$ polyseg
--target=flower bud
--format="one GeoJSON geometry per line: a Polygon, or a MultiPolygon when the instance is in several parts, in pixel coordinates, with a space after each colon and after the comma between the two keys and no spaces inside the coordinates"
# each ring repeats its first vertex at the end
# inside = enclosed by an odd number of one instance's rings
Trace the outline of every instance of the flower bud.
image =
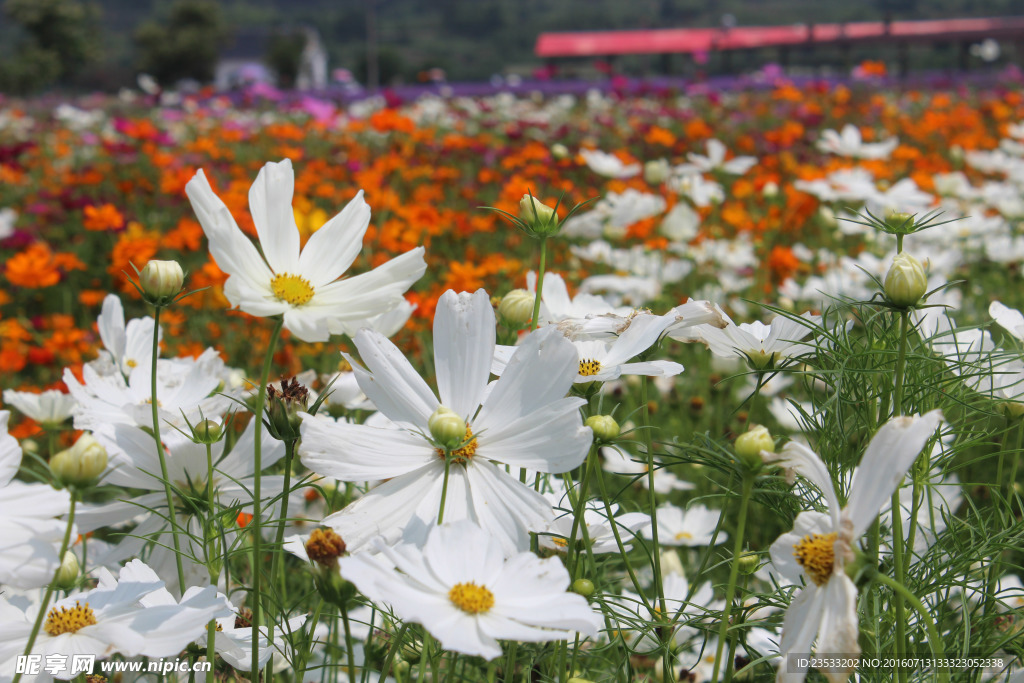
{"type": "Polygon", "coordinates": [[[650,160],[645,163],[643,173],[644,180],[651,185],[659,185],[665,181],[668,177],[670,172],[670,166],[666,159],[650,160]]]}
{"type": "Polygon", "coordinates": [[[498,314],[501,321],[509,327],[523,327],[531,321],[535,299],[534,295],[524,289],[515,289],[504,296],[498,306],[498,314]]]}
{"type": "Polygon", "coordinates": [[[80,572],[80,567],[76,556],[71,551],[66,551],[56,575],[56,585],[59,589],[67,591],[74,587],[77,582],[80,572]]]}
{"type": "Polygon", "coordinates": [[[554,209],[544,204],[530,194],[525,194],[521,200],[519,217],[526,225],[530,234],[540,237],[549,236],[557,232],[559,225],[558,217],[554,209]]]}
{"type": "Polygon", "coordinates": [[[750,552],[741,554],[738,560],[738,569],[743,574],[749,575],[754,573],[760,565],[760,558],[756,553],[750,552]]]}
{"type": "Polygon", "coordinates": [[[597,441],[612,441],[618,437],[620,433],[620,427],[616,420],[610,415],[595,415],[588,418],[585,423],[586,426],[591,428],[597,441]]]}
{"type": "Polygon", "coordinates": [[[734,450],[739,460],[747,466],[753,469],[758,469],[764,462],[761,455],[761,451],[774,452],[774,440],[768,429],[760,425],[754,425],[750,430],[737,437],[734,443],[734,450]]]}
{"type": "Polygon", "coordinates": [[[576,593],[584,597],[588,597],[594,593],[595,589],[593,582],[588,579],[582,578],[575,580],[572,585],[571,590],[576,593]]]}
{"type": "Polygon", "coordinates": [[[886,296],[891,303],[899,307],[908,307],[916,305],[927,290],[927,277],[923,267],[917,259],[904,252],[896,255],[884,281],[884,288],[886,296]]]}
{"type": "Polygon", "coordinates": [[[107,468],[108,456],[106,449],[89,434],[85,432],[71,448],[60,452],[51,457],[49,465],[51,470],[60,482],[66,485],[86,486],[94,482],[103,472],[107,468]]]}
{"type": "Polygon", "coordinates": [[[300,414],[306,412],[308,405],[309,393],[308,389],[298,382],[297,378],[293,377],[281,382],[279,387],[273,383],[267,386],[267,410],[272,433],[276,438],[287,441],[298,439],[301,420],[300,414]]]}
{"type": "Polygon", "coordinates": [[[777,183],[773,181],[767,181],[762,188],[762,196],[766,198],[773,198],[777,196],[779,192],[779,187],[777,183]]]}
{"type": "Polygon", "coordinates": [[[444,406],[439,406],[428,420],[428,427],[434,439],[448,447],[454,447],[461,443],[466,437],[467,426],[465,420],[455,412],[444,406]]]}
{"type": "Polygon", "coordinates": [[[206,419],[197,423],[192,430],[194,439],[199,443],[208,444],[212,444],[218,442],[223,434],[223,429],[221,425],[211,420],[206,419]]]}
{"type": "Polygon", "coordinates": [[[175,261],[150,260],[145,266],[139,275],[140,285],[144,293],[153,300],[168,300],[176,296],[182,290],[184,275],[181,265],[175,261]]]}
{"type": "Polygon", "coordinates": [[[894,210],[890,210],[886,212],[884,220],[887,227],[898,233],[909,233],[913,231],[915,221],[913,215],[905,212],[899,212],[894,210]]]}
{"type": "Polygon", "coordinates": [[[564,160],[570,156],[570,151],[564,144],[556,143],[550,147],[550,151],[553,158],[557,160],[564,160]]]}

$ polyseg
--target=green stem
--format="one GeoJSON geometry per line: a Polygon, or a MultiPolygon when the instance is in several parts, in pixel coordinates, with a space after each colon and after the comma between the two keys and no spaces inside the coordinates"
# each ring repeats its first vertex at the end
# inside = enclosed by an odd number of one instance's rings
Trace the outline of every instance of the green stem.
{"type": "Polygon", "coordinates": [[[155,306],[154,311],[154,324],[151,363],[151,402],[153,426],[153,434],[155,441],[167,503],[169,524],[170,523],[179,587],[179,594],[183,595],[185,591],[185,583],[174,500],[169,478],[164,449],[161,438],[157,388],[157,369],[159,354],[160,306],[155,306]]]}
{"type": "MultiPolygon", "coordinates": [[[[70,506],[67,525],[58,558],[58,565],[53,578],[47,587],[31,632],[23,654],[27,656],[31,653],[41,627],[56,586],[64,556],[70,545],[70,540],[74,523],[77,498],[77,491],[71,490],[70,506]]],[[[17,672],[12,683],[18,683],[21,678],[22,674],[17,672]]]]}
{"type": "Polygon", "coordinates": [[[445,465],[444,474],[437,523],[439,527],[443,522],[449,476],[450,466],[451,460],[450,453],[446,452],[445,455],[445,465]]]}
{"type": "Polygon", "coordinates": [[[717,647],[713,671],[712,680],[717,682],[723,649],[728,635],[729,620],[737,583],[740,557],[743,551],[743,543],[748,507],[752,492],[754,481],[754,474],[746,472],[742,480],[741,503],[736,533],[735,532],[733,555],[726,595],[726,600],[719,630],[717,647]]]}
{"type": "Polygon", "coordinates": [[[409,627],[407,623],[402,625],[400,629],[396,635],[390,648],[382,669],[380,680],[385,680],[391,671],[394,659],[401,646],[402,639],[409,627]]]}
{"type": "MultiPolygon", "coordinates": [[[[901,415],[903,410],[903,393],[907,346],[908,346],[908,329],[909,311],[905,309],[900,313],[900,330],[898,344],[897,362],[895,371],[893,401],[893,417],[901,415]]],[[[891,512],[893,531],[893,562],[896,579],[901,585],[905,583],[904,552],[904,544],[902,516],[899,494],[899,485],[891,497],[891,512]]],[[[908,649],[905,626],[905,612],[904,597],[902,593],[896,592],[894,599],[895,623],[896,632],[894,656],[898,658],[904,656],[908,649]]],[[[901,669],[896,669],[900,682],[906,681],[906,672],[901,669]]],[[[898,251],[902,242],[898,235],[898,251]]]]}
{"type": "MultiPolygon", "coordinates": [[[[285,573],[282,568],[284,560],[283,541],[288,513],[292,462],[295,450],[296,442],[293,438],[285,442],[286,451],[282,498],[282,508],[275,539],[270,581],[273,586],[275,579],[279,582],[279,602],[282,618],[287,613],[287,583],[285,573]]],[[[268,624],[268,643],[273,643],[276,622],[272,620],[268,624]]]]}
{"type": "Polygon", "coordinates": [[[518,642],[513,640],[509,644],[508,650],[506,654],[506,662],[504,676],[505,683],[513,683],[514,679],[517,649],[518,642]]]}
{"type": "Polygon", "coordinates": [[[296,653],[296,660],[294,670],[299,673],[298,681],[305,681],[306,666],[308,662],[308,656],[311,652],[313,647],[313,634],[320,617],[321,612],[325,601],[321,597],[316,604],[311,617],[307,622],[309,624],[308,637],[308,648],[298,649],[296,653]]]}
{"type": "Polygon", "coordinates": [[[543,236],[540,240],[540,261],[536,285],[536,290],[530,330],[533,331],[537,329],[539,322],[539,317],[540,307],[542,299],[543,283],[546,265],[546,246],[547,238],[543,236]]]}
{"type": "Polygon", "coordinates": [[[210,666],[206,674],[206,683],[214,683],[215,678],[214,669],[214,664],[216,655],[215,644],[217,629],[217,623],[215,619],[211,619],[207,627],[207,650],[206,659],[210,666]]]}
{"type": "Polygon", "coordinates": [[[350,683],[355,683],[354,652],[354,646],[351,631],[349,617],[347,613],[347,608],[342,607],[341,613],[343,622],[344,632],[346,645],[347,669],[350,683]]]}
{"type": "MultiPolygon", "coordinates": [[[[577,577],[575,572],[578,561],[578,554],[576,550],[576,539],[586,511],[586,499],[588,491],[590,470],[592,466],[592,462],[597,456],[597,447],[595,442],[591,447],[584,465],[584,469],[579,492],[575,494],[576,499],[574,507],[574,518],[567,549],[567,567],[572,581],[577,577]]],[[[571,491],[571,479],[566,475],[567,491],[571,491]]],[[[614,520],[609,519],[609,524],[614,524],[614,520]]],[[[586,524],[582,523],[585,532],[586,524]]]]}
{"type": "MultiPolygon", "coordinates": [[[[655,489],[655,468],[649,412],[648,376],[641,376],[641,396],[640,427],[647,463],[649,507],[653,548],[653,569],[655,589],[660,611],[660,622],[669,618],[664,591],[663,579],[661,570],[659,534],[657,516],[657,497],[655,489]]],[[[660,628],[659,633],[664,646],[664,657],[663,680],[668,683],[672,674],[671,653],[668,645],[670,630],[666,628],[660,628]]]]}
{"type": "MultiPolygon", "coordinates": [[[[907,601],[919,614],[925,625],[931,651],[934,659],[945,659],[944,646],[933,619],[929,611],[920,600],[901,583],[883,574],[875,572],[872,579],[893,589],[894,593],[907,601]]],[[[948,670],[940,669],[938,673],[940,682],[947,683],[950,679],[948,670]]]]}
{"type": "MultiPolygon", "coordinates": [[[[252,535],[252,554],[251,558],[252,576],[252,599],[251,603],[252,619],[252,646],[251,673],[254,681],[259,679],[259,639],[260,611],[262,596],[261,537],[261,493],[263,416],[267,387],[275,348],[280,337],[284,321],[282,316],[277,321],[273,330],[264,360],[254,413],[255,424],[254,439],[253,517],[250,523],[252,535]]],[[[272,646],[268,640],[268,647],[272,646]]]]}

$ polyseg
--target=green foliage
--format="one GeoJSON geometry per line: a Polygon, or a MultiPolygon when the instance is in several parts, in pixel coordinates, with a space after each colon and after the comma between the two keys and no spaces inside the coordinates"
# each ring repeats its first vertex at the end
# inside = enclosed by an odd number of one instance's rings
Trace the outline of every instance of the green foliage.
{"type": "Polygon", "coordinates": [[[218,56],[224,45],[227,33],[220,7],[217,3],[209,0],[179,0],[171,9],[168,19],[161,21],[148,21],[136,31],[135,39],[140,49],[139,69],[155,77],[161,84],[168,85],[189,77],[204,83],[212,80],[218,56]]]}
{"type": "Polygon", "coordinates": [[[59,81],[68,81],[78,74],[83,66],[98,57],[98,45],[92,38],[93,26],[99,14],[97,7],[73,0],[8,0],[4,5],[4,13],[22,29],[22,38],[18,43],[13,57],[0,65],[0,88],[20,93],[28,92],[45,87],[59,81]]]}
{"type": "Polygon", "coordinates": [[[306,42],[306,38],[301,32],[294,31],[286,33],[277,33],[272,37],[268,47],[266,58],[267,63],[277,76],[279,84],[283,87],[290,87],[294,86],[300,70],[302,55],[306,42]]]}

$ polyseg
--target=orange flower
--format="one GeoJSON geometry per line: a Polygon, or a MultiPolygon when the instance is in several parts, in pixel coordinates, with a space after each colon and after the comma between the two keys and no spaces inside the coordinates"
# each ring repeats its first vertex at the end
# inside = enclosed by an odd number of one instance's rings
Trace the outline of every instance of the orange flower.
{"type": "Polygon", "coordinates": [[[84,216],[83,225],[87,230],[94,231],[119,230],[123,228],[125,223],[124,217],[118,209],[112,204],[107,203],[99,206],[86,206],[84,209],[84,216]]]}
{"type": "Polygon", "coordinates": [[[44,242],[34,242],[23,251],[10,258],[5,265],[5,274],[11,284],[22,287],[39,289],[54,286],[60,281],[61,275],[59,268],[50,249],[44,242]]]}

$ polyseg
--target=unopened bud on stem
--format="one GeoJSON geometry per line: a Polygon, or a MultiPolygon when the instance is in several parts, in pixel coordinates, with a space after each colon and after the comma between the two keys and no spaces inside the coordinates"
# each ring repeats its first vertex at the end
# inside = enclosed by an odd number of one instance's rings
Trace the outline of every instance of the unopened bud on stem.
{"type": "Polygon", "coordinates": [[[927,290],[927,278],[923,266],[918,260],[906,253],[900,253],[895,256],[884,281],[885,294],[891,303],[900,307],[908,307],[916,305],[927,290]]]}
{"type": "Polygon", "coordinates": [[[161,301],[168,301],[180,293],[183,285],[184,275],[181,265],[175,261],[150,260],[139,274],[140,285],[144,293],[153,300],[161,301]]]}

